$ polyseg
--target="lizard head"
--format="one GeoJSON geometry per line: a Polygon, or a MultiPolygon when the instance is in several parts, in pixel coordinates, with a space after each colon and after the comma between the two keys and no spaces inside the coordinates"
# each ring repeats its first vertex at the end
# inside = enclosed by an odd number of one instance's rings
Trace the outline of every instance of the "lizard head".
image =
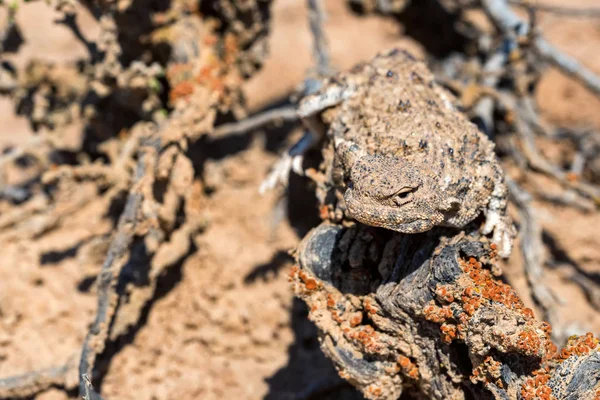
{"type": "Polygon", "coordinates": [[[394,157],[375,155],[362,155],[353,162],[350,171],[350,180],[344,197],[349,215],[361,223],[405,233],[416,233],[426,231],[441,223],[444,219],[444,215],[439,211],[436,184],[433,178],[422,173],[423,168],[408,161],[394,157]]]}

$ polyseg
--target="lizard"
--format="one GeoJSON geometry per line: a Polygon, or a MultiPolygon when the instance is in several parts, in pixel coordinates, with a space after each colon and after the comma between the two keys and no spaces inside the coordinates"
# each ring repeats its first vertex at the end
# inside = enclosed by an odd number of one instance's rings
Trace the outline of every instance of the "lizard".
{"type": "Polygon", "coordinates": [[[333,156],[326,174],[328,182],[338,193],[345,215],[363,224],[409,234],[428,231],[436,226],[462,228],[484,213],[485,219],[480,231],[485,235],[491,234],[500,256],[506,257],[510,255],[516,231],[507,212],[508,192],[502,169],[494,150],[495,144],[456,108],[454,96],[436,82],[426,63],[405,51],[396,49],[376,55],[372,60],[360,63],[350,70],[323,80],[320,88],[300,101],[297,112],[308,132],[265,181],[265,186],[271,187],[292,169],[300,173],[303,153],[319,142],[332,147],[333,156]]]}

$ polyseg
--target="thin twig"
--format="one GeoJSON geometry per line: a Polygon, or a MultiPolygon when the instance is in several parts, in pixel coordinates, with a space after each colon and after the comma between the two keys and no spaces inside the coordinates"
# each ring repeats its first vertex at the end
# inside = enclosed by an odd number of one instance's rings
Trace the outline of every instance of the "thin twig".
{"type": "Polygon", "coordinates": [[[567,173],[549,162],[540,152],[535,142],[535,137],[533,132],[529,126],[520,116],[516,116],[515,121],[517,132],[521,139],[523,145],[523,149],[530,165],[534,169],[546,174],[552,177],[567,187],[571,187],[581,194],[591,199],[596,202],[600,201],[600,189],[588,183],[576,180],[574,181],[570,180],[567,173]]]}
{"type": "Polygon", "coordinates": [[[557,6],[530,1],[516,0],[508,0],[508,3],[521,7],[530,8],[534,9],[536,11],[541,11],[556,14],[563,16],[583,18],[600,18],[600,8],[598,7],[572,8],[574,7],[557,6]]]}
{"type": "Polygon", "coordinates": [[[221,125],[215,128],[211,136],[216,138],[231,135],[240,134],[258,129],[270,123],[276,123],[280,121],[287,122],[292,122],[297,120],[298,116],[294,107],[288,106],[266,111],[252,116],[240,121],[221,125]]]}
{"type": "Polygon", "coordinates": [[[156,143],[154,146],[145,146],[141,150],[131,189],[123,212],[120,217],[116,235],[109,248],[106,260],[98,277],[98,308],[95,321],[90,328],[83,344],[79,368],[80,381],[79,388],[80,396],[85,396],[91,390],[86,383],[84,376],[92,376],[93,369],[96,357],[104,350],[106,338],[107,338],[111,320],[117,306],[118,300],[116,292],[117,277],[126,261],[125,256],[132,242],[144,197],[142,180],[147,177],[147,172],[154,169],[158,150],[156,143]]]}
{"type": "Polygon", "coordinates": [[[550,193],[533,182],[530,183],[535,186],[535,195],[542,200],[552,203],[560,205],[572,207],[583,212],[593,212],[596,208],[593,202],[579,195],[574,190],[565,190],[561,193],[550,193]]]}
{"type": "MultiPolygon", "coordinates": [[[[575,59],[563,53],[545,40],[539,35],[533,35],[532,42],[534,48],[542,58],[553,64],[566,74],[572,77],[580,82],[595,94],[600,96],[600,77],[588,68],[582,65],[575,59]]],[[[485,12],[497,27],[509,38],[524,37],[528,35],[530,30],[529,24],[514,13],[506,0],[481,0],[482,5],[485,12]]]]}
{"type": "Polygon", "coordinates": [[[30,372],[6,378],[0,379],[0,399],[9,399],[29,397],[34,395],[53,386],[67,387],[67,376],[76,367],[72,361],[60,366],[52,367],[30,372]]]}
{"type": "Polygon", "coordinates": [[[569,175],[563,170],[546,159],[539,150],[535,140],[535,134],[527,121],[527,117],[522,114],[528,109],[522,104],[522,100],[517,101],[511,96],[501,95],[500,99],[505,106],[514,111],[514,119],[515,129],[520,139],[523,148],[523,152],[527,160],[530,167],[551,177],[559,182],[566,187],[573,189],[583,196],[589,198],[598,204],[600,201],[600,188],[583,181],[569,179],[569,175]]]}
{"type": "Polygon", "coordinates": [[[506,180],[510,194],[519,210],[521,215],[521,224],[520,228],[521,238],[520,245],[523,256],[526,275],[528,283],[535,301],[539,304],[543,311],[548,322],[553,326],[556,322],[554,315],[555,297],[551,291],[543,282],[543,265],[544,261],[542,235],[541,228],[535,216],[536,212],[535,208],[531,205],[531,196],[507,175],[506,180]]]}
{"type": "Polygon", "coordinates": [[[538,133],[543,135],[547,137],[551,137],[555,135],[556,129],[545,121],[541,116],[537,109],[534,98],[532,96],[528,96],[520,99],[520,107],[519,111],[521,115],[534,130],[538,133]]]}
{"type": "Polygon", "coordinates": [[[326,17],[323,5],[321,0],[308,0],[309,16],[309,22],[311,31],[313,36],[314,44],[313,50],[317,66],[317,74],[320,76],[328,76],[331,72],[330,59],[327,42],[323,28],[323,25],[326,17]]]}
{"type": "MultiPolygon", "coordinates": [[[[484,87],[495,88],[500,78],[500,73],[506,62],[507,58],[506,52],[502,51],[497,51],[489,57],[483,68],[484,77],[481,83],[484,87]]],[[[494,131],[493,121],[494,99],[490,96],[484,96],[477,102],[473,108],[473,113],[481,118],[483,122],[488,136],[494,131]]]]}
{"type": "Polygon", "coordinates": [[[84,400],[103,400],[101,396],[95,391],[91,382],[88,376],[84,374],[82,377],[81,377],[85,385],[85,392],[83,396],[82,396],[84,400]]]}

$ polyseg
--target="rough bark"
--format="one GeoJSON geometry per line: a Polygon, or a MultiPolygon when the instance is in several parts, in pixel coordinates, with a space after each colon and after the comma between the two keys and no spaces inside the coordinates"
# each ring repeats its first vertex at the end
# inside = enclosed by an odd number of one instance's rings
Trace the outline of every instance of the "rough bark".
{"type": "Polygon", "coordinates": [[[466,233],[439,229],[416,235],[404,235],[360,225],[346,227],[324,223],[308,234],[299,246],[297,257],[299,266],[291,273],[296,293],[309,305],[311,319],[319,327],[322,350],[335,362],[341,376],[358,388],[368,399],[397,399],[404,393],[415,398],[444,399],[595,399],[600,395],[600,342],[590,334],[572,338],[560,353],[550,339],[551,325],[535,319],[532,311],[525,307],[512,288],[500,280],[495,247],[474,228],[466,233]]]}

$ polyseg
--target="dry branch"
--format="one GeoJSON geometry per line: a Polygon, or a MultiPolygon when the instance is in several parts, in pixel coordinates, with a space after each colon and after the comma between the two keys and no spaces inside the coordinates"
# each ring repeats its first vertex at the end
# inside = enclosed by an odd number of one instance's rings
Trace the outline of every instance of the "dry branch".
{"type": "Polygon", "coordinates": [[[573,339],[560,354],[550,339],[551,325],[536,320],[531,310],[526,308],[511,287],[494,277],[497,268],[495,251],[486,238],[480,237],[476,229],[458,233],[439,229],[416,235],[394,234],[360,225],[345,227],[324,223],[309,233],[298,247],[298,267],[292,273],[296,293],[307,303],[310,310],[309,318],[318,326],[323,351],[335,362],[341,376],[359,389],[368,399],[396,399],[405,393],[416,398],[442,399],[457,398],[536,399],[542,394],[591,400],[600,386],[600,369],[594,366],[600,361],[600,341],[590,335],[573,339]],[[348,246],[365,252],[347,252],[348,246]]]}
{"type": "Polygon", "coordinates": [[[316,64],[316,69],[318,76],[327,76],[331,74],[330,58],[325,34],[323,26],[326,17],[323,4],[321,0],[308,0],[309,16],[309,23],[313,39],[313,51],[316,64]]]}
{"type": "Polygon", "coordinates": [[[263,127],[268,124],[282,122],[292,122],[297,120],[298,116],[294,107],[281,107],[263,112],[244,119],[237,122],[224,124],[216,127],[211,135],[216,138],[231,135],[246,133],[263,127]]]}
{"type": "MultiPolygon", "coordinates": [[[[566,74],[576,79],[595,94],[600,96],[600,77],[592,71],[578,62],[578,61],[562,52],[549,43],[540,35],[534,34],[532,40],[532,45],[542,58],[553,64],[566,74]]],[[[497,27],[503,32],[506,37],[511,38],[523,37],[528,35],[530,28],[528,24],[514,13],[506,0],[480,0],[484,10],[497,27]]]]}
{"type": "Polygon", "coordinates": [[[526,277],[532,294],[534,299],[541,307],[544,313],[544,317],[551,325],[555,325],[557,320],[554,315],[556,307],[555,295],[552,292],[545,284],[543,280],[544,254],[544,245],[542,241],[542,236],[541,227],[537,221],[535,209],[531,204],[531,196],[513,180],[507,177],[506,179],[510,194],[521,214],[520,233],[520,245],[523,256],[526,277]]]}
{"type": "Polygon", "coordinates": [[[32,396],[40,391],[53,386],[64,387],[68,387],[68,375],[74,372],[75,366],[75,362],[69,362],[64,365],[31,372],[3,379],[0,379],[0,398],[19,398],[32,396]]]}
{"type": "Polygon", "coordinates": [[[118,302],[118,296],[116,292],[117,279],[124,264],[139,221],[149,217],[145,215],[149,210],[141,210],[145,197],[151,190],[159,147],[159,141],[151,145],[143,146],[140,151],[139,160],[135,173],[131,190],[123,212],[120,218],[116,234],[110,246],[106,260],[98,277],[98,309],[96,317],[83,344],[79,369],[79,373],[81,377],[79,391],[81,396],[85,396],[90,390],[83,376],[92,376],[95,359],[104,349],[112,318],[118,302]]]}
{"type": "Polygon", "coordinates": [[[576,7],[558,6],[540,3],[538,0],[534,2],[525,0],[507,0],[510,4],[521,7],[530,8],[537,11],[547,12],[563,16],[582,18],[600,18],[600,8],[596,7],[576,7]]]}

